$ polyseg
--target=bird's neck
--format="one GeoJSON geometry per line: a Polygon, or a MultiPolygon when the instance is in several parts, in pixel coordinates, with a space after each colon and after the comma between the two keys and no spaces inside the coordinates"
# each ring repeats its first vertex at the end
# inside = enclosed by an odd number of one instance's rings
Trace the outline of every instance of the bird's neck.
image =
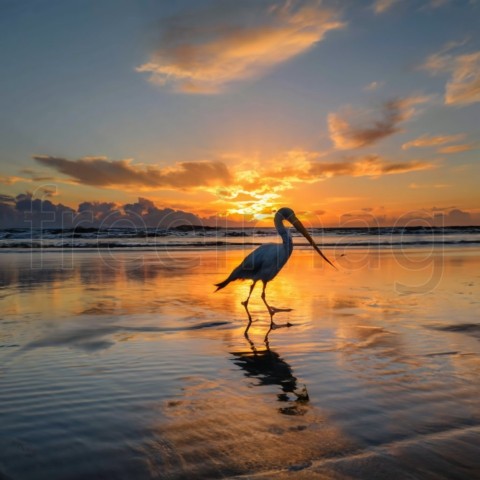
{"type": "Polygon", "coordinates": [[[293,248],[293,243],[289,228],[288,230],[283,223],[283,219],[278,217],[275,217],[274,223],[277,231],[280,236],[281,236],[283,244],[289,253],[289,254],[292,252],[293,248]]]}

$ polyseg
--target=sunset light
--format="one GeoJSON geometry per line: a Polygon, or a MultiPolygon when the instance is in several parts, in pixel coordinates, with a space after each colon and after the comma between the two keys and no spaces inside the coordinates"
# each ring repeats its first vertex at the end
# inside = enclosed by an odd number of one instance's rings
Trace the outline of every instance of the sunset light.
{"type": "Polygon", "coordinates": [[[480,0],[0,0],[0,480],[184,480],[247,479],[298,480],[480,479],[480,0]]]}

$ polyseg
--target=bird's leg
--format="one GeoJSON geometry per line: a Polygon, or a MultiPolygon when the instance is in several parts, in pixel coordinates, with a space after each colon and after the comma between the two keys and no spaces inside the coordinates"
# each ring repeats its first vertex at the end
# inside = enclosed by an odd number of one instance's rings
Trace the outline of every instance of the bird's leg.
{"type": "Polygon", "coordinates": [[[268,310],[271,317],[272,318],[275,313],[284,312],[289,312],[293,310],[290,308],[280,308],[274,307],[269,305],[266,301],[265,294],[266,284],[265,281],[263,285],[262,298],[268,310]]]}
{"type": "Polygon", "coordinates": [[[263,301],[266,306],[270,316],[271,321],[270,326],[270,330],[276,327],[276,325],[273,321],[273,316],[276,312],[274,311],[276,310],[271,307],[270,307],[266,300],[266,294],[265,292],[267,283],[263,281],[263,287],[261,297],[263,301]]]}
{"type": "Polygon", "coordinates": [[[262,292],[261,297],[269,312],[271,321],[270,326],[270,328],[265,338],[266,340],[268,339],[268,335],[272,329],[276,329],[284,327],[288,327],[293,326],[288,322],[285,324],[279,325],[273,322],[273,316],[278,312],[287,312],[293,310],[291,309],[280,309],[273,307],[272,307],[267,303],[265,289],[266,291],[266,282],[263,282],[263,288],[262,292]]]}
{"type": "Polygon", "coordinates": [[[248,318],[248,324],[244,333],[246,336],[247,334],[252,322],[252,318],[250,313],[248,309],[248,303],[256,283],[256,281],[254,281],[250,287],[249,293],[247,299],[241,303],[245,308],[248,318]]]}

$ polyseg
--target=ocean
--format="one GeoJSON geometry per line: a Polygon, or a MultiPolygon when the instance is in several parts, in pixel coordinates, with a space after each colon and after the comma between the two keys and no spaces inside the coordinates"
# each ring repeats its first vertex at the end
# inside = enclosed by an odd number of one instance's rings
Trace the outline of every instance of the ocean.
{"type": "MultiPolygon", "coordinates": [[[[264,243],[279,241],[276,230],[272,228],[227,228],[185,226],[171,229],[151,228],[108,228],[80,227],[68,229],[51,228],[47,229],[0,229],[0,249],[33,248],[40,249],[59,249],[106,248],[110,249],[133,248],[143,249],[188,248],[226,248],[253,247],[264,243]]],[[[480,245],[480,226],[456,227],[423,227],[338,228],[312,228],[308,230],[320,247],[344,249],[349,248],[415,247],[420,246],[480,245]]],[[[309,246],[300,234],[292,229],[295,244],[300,247],[309,246]]]]}

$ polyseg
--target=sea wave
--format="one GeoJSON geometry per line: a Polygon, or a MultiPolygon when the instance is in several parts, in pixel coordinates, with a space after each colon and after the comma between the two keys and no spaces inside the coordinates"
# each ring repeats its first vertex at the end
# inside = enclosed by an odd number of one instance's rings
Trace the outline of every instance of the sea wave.
{"type": "MultiPolygon", "coordinates": [[[[199,248],[229,248],[252,247],[277,240],[277,231],[272,228],[262,228],[226,229],[222,228],[185,226],[186,227],[166,230],[158,229],[112,228],[106,229],[92,228],[54,229],[0,229],[0,249],[35,249],[39,248],[78,249],[94,248],[107,249],[125,248],[136,249],[199,248]]],[[[480,245],[480,226],[468,227],[392,227],[370,228],[311,228],[310,232],[317,244],[325,248],[346,247],[380,247],[462,245],[480,245]]],[[[301,235],[292,230],[295,245],[299,247],[308,247],[301,235]]]]}

